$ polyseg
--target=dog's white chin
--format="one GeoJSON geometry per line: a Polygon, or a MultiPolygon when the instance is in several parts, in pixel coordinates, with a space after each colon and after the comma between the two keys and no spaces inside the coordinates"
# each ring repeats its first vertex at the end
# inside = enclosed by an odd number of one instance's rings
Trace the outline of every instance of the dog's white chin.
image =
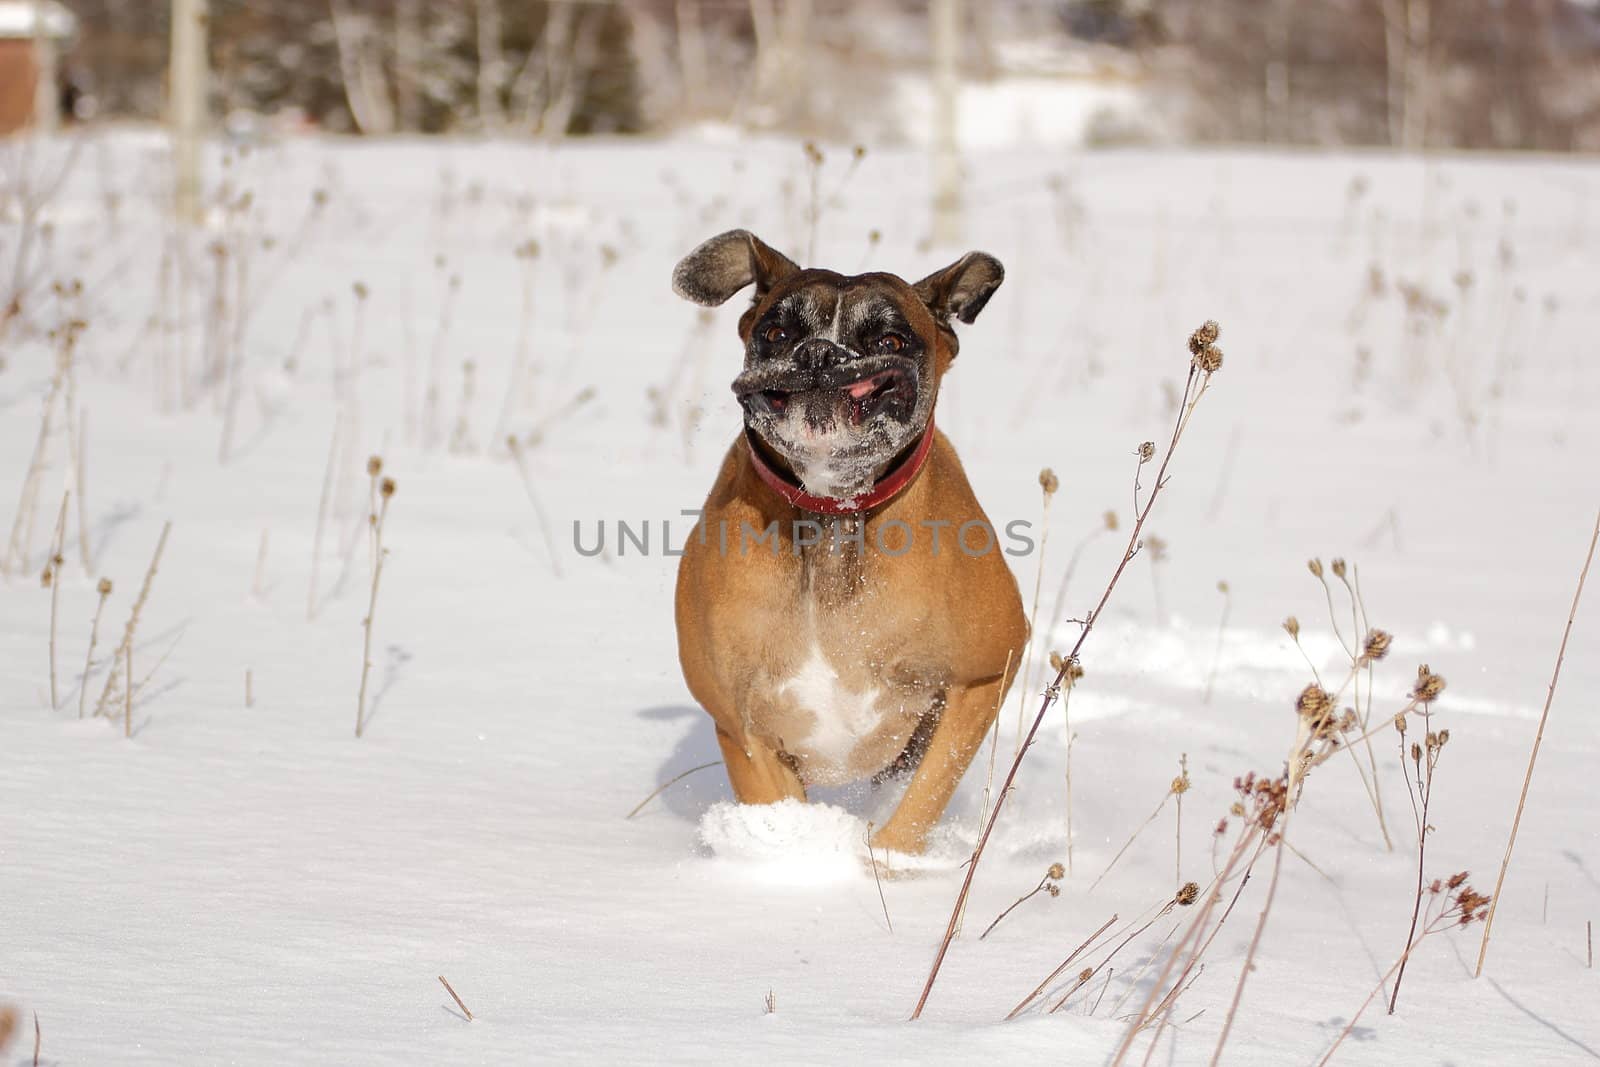
{"type": "Polygon", "coordinates": [[[841,500],[850,499],[866,492],[871,488],[875,464],[852,459],[839,446],[850,442],[837,440],[849,436],[835,432],[817,435],[814,446],[797,448],[790,456],[796,463],[795,472],[805,490],[812,495],[841,500]]]}
{"type": "Polygon", "coordinates": [[[870,491],[886,459],[904,446],[897,443],[885,448],[865,447],[863,428],[850,426],[837,420],[827,429],[819,430],[801,417],[784,419],[771,430],[774,442],[806,492],[815,496],[844,501],[853,499],[870,491]]]}

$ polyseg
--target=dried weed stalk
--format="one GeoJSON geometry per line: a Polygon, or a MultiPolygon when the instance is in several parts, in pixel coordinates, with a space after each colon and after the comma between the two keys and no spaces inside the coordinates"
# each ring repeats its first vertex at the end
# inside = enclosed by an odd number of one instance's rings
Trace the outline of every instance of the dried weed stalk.
{"type": "Polygon", "coordinates": [[[1365,1010],[1389,981],[1428,937],[1452,928],[1461,927],[1486,920],[1491,899],[1476,892],[1466,881],[1469,873],[1462,871],[1443,881],[1436,879],[1428,886],[1428,913],[1421,932],[1373,988],[1322,1058],[1318,1062],[1318,1067],[1324,1067],[1354,1029],[1365,1010]]]}
{"type": "Polygon", "coordinates": [[[1142,833],[1147,828],[1156,820],[1164,809],[1168,799],[1180,795],[1190,787],[1186,772],[1172,780],[1157,806],[1147,818],[1139,826],[1113,857],[1105,869],[1090,886],[1088,892],[1092,892],[1110,872],[1142,833]]]}
{"type": "Polygon", "coordinates": [[[1013,1019],[1025,1010],[1047,990],[1050,985],[1075,960],[1098,941],[1107,930],[1118,921],[1119,916],[1114,914],[1083,941],[1026,997],[1006,1017],[1007,1021],[1013,1019]]]}
{"type": "Polygon", "coordinates": [[[1407,715],[1396,715],[1394,722],[1399,738],[1401,763],[1413,812],[1418,842],[1418,869],[1414,908],[1405,948],[1398,969],[1388,1008],[1389,1015],[1394,1014],[1407,959],[1415,939],[1418,920],[1422,909],[1427,836],[1434,829],[1430,822],[1430,805],[1434,775],[1439,757],[1450,736],[1448,728],[1436,732],[1431,729],[1430,702],[1443,688],[1444,681],[1425,665],[1420,668],[1414,693],[1423,697],[1420,712],[1423,724],[1424,741],[1407,743],[1407,715]],[[1408,755],[1412,765],[1411,772],[1404,772],[1408,755]]]}
{"type": "Polygon", "coordinates": [[[473,1020],[473,1015],[447,980],[443,975],[438,975],[438,979],[454,1001],[461,1010],[469,1022],[473,1020]]]}
{"type": "Polygon", "coordinates": [[[70,495],[70,490],[63,497],[51,544],[51,555],[42,574],[42,582],[51,591],[51,599],[48,650],[50,698],[51,711],[59,709],[57,677],[57,625],[61,579],[61,569],[64,563],[63,547],[67,511],[70,495]]]}
{"type": "MultiPolygon", "coordinates": [[[[1351,748],[1371,733],[1362,729],[1354,709],[1338,710],[1337,701],[1357,673],[1388,652],[1389,635],[1377,630],[1370,631],[1343,684],[1332,694],[1317,683],[1308,684],[1295,701],[1297,728],[1284,773],[1273,778],[1248,775],[1235,781],[1237,798],[1228,815],[1241,827],[1228,857],[1217,874],[1203,906],[1168,959],[1124,1037],[1112,1064],[1124,1062],[1140,1032],[1153,1025],[1152,1050],[1168,1023],[1177,998],[1192,982],[1206,950],[1222,927],[1259,860],[1270,849],[1274,853],[1271,879],[1211,1062],[1219,1062],[1236,1017],[1273,904],[1281,872],[1283,852],[1288,849],[1287,832],[1290,818],[1304,787],[1307,775],[1341,748],[1351,748]],[[1213,926],[1210,919],[1221,898],[1221,888],[1238,880],[1231,902],[1213,926]]],[[[1397,719],[1426,708],[1443,690],[1443,679],[1424,668],[1397,719]]],[[[1298,624],[1291,618],[1285,627],[1298,641],[1298,624]]],[[[1218,824],[1218,840],[1229,830],[1229,818],[1218,824]]]]}
{"type": "Polygon", "coordinates": [[[1058,862],[1050,865],[1045,874],[1034,888],[1021,896],[997,916],[981,934],[979,940],[985,939],[999,923],[1024,902],[1041,892],[1047,892],[1052,899],[1060,895],[1059,881],[1064,878],[1066,873],[1063,865],[1058,862]]]}
{"type": "Polygon", "coordinates": [[[1229,813],[1240,826],[1225,864],[1207,889],[1193,899],[1203,898],[1203,902],[1164,964],[1131,1021],[1112,1061],[1112,1067],[1124,1061],[1140,1033],[1154,1024],[1158,1029],[1151,1042],[1154,1048],[1177,997],[1197,975],[1202,957],[1225,923],[1251,875],[1256,859],[1281,839],[1280,821],[1289,808],[1291,796],[1287,774],[1257,777],[1253,772],[1234,781],[1236,799],[1229,813]],[[1222,900],[1222,888],[1238,880],[1231,899],[1214,925],[1211,920],[1222,900]]]}
{"type": "MultiPolygon", "coordinates": [[[[382,535],[389,505],[396,489],[394,478],[384,477],[379,485],[380,503],[376,511],[369,513],[369,520],[373,533],[374,550],[368,611],[363,619],[364,637],[362,664],[355,729],[355,737],[361,738],[366,722],[366,700],[371,665],[371,646],[377,598],[383,565],[388,550],[383,546],[382,535]]],[[[381,468],[381,460],[374,459],[381,468]]]]}
{"type": "Polygon", "coordinates": [[[660,795],[673,785],[687,777],[699,771],[722,765],[722,760],[715,760],[688,769],[676,775],[655,789],[623,817],[627,819],[632,819],[655,798],[660,795]]]}
{"type": "Polygon", "coordinates": [[[864,839],[867,847],[869,864],[872,869],[876,886],[887,927],[889,934],[894,933],[883,890],[879,868],[871,840],[875,825],[869,821],[864,829],[864,839]]]}
{"type": "Polygon", "coordinates": [[[9,575],[25,569],[32,546],[32,537],[48,456],[49,441],[52,435],[56,407],[69,393],[77,341],[86,324],[80,320],[71,320],[49,335],[57,344],[54,372],[46,395],[37,436],[19,497],[18,506],[4,557],[0,557],[0,575],[9,575]]]}
{"type": "Polygon", "coordinates": [[[1557,659],[1537,730],[1502,864],[1497,876],[1484,926],[1484,931],[1475,970],[1475,976],[1481,976],[1487,953],[1490,931],[1517,835],[1559,676],[1571,630],[1583,589],[1600,537],[1600,513],[1597,513],[1596,523],[1581,572],[1559,649],[1557,659]]]}
{"type": "MultiPolygon", "coordinates": [[[[1210,320],[1194,332],[1189,341],[1191,357],[1175,425],[1149,495],[1142,509],[1137,509],[1129,541],[1093,612],[1087,616],[1080,634],[1042,698],[1041,705],[1021,747],[1008,772],[993,809],[968,862],[965,875],[929,973],[910,1018],[920,1018],[955,933],[980,862],[1006,799],[1013,787],[1022,762],[1052,704],[1058,698],[1069,667],[1074,662],[1127,567],[1143,545],[1140,536],[1162,488],[1167,484],[1167,468],[1196,408],[1209,387],[1213,374],[1222,366],[1223,354],[1215,343],[1221,328],[1210,320]]],[[[1154,445],[1139,450],[1139,467],[1154,457],[1154,445]]]]}
{"type": "Polygon", "coordinates": [[[1023,684],[1018,690],[1018,710],[1017,743],[1019,753],[1025,724],[1026,693],[1031,691],[1038,658],[1036,654],[1039,637],[1037,622],[1044,569],[1045,551],[1048,542],[1050,504],[1059,487],[1059,480],[1052,470],[1047,467],[1039,472],[1039,483],[1042,491],[1041,528],[1036,564],[1036,580],[1029,620],[1029,639],[1023,651],[1023,684]]]}
{"type": "MultiPolygon", "coordinates": [[[[169,519],[164,525],[150,564],[139,593],[133,605],[121,639],[112,655],[105,685],[97,702],[95,716],[114,714],[116,710],[109,705],[116,689],[117,677],[115,666],[118,661],[129,661],[141,613],[149,595],[172,525],[169,519]]],[[[128,683],[131,687],[131,667],[128,683]]]]}
{"type": "Polygon", "coordinates": [[[111,594],[113,586],[110,578],[102,577],[97,584],[98,599],[91,629],[91,636],[86,657],[85,668],[80,686],[79,716],[80,720],[85,716],[88,685],[92,673],[100,623],[107,598],[111,594]]]}

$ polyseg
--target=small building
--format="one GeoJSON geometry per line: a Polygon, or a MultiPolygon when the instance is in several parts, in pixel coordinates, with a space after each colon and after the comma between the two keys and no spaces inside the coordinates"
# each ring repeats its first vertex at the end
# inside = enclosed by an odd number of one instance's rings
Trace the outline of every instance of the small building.
{"type": "Polygon", "coordinates": [[[45,129],[54,129],[60,114],[60,89],[58,83],[58,57],[62,49],[76,33],[77,20],[71,11],[55,0],[0,0],[0,135],[7,135],[30,125],[45,129]]]}

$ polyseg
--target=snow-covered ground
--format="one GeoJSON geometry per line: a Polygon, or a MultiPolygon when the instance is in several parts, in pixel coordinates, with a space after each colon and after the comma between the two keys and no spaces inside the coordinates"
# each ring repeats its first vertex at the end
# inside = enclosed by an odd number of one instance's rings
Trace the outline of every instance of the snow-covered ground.
{"type": "MultiPolygon", "coordinates": [[[[1600,166],[1567,160],[1195,153],[993,151],[968,159],[963,248],[928,248],[924,158],[828,148],[813,214],[804,154],[791,143],[510,145],[295,141],[210,160],[236,206],[183,236],[164,211],[165,157],[158,139],[123,131],[84,144],[28,245],[25,301],[0,348],[0,534],[10,533],[52,375],[52,329],[83,319],[75,366],[90,567],[71,503],[57,609],[60,709],[49,708],[50,593],[38,580],[71,465],[58,409],[24,563],[0,581],[0,1001],[29,1013],[3,1064],[30,1062],[36,1010],[46,1063],[969,1062],[1107,1062],[1158,970],[1180,911],[1147,928],[1059,1013],[1000,1021],[1069,951],[1113,914],[1141,923],[1176,887],[1171,801],[1098,886],[1090,886],[1159,803],[1187,754],[1180,877],[1206,884],[1236,775],[1280,771],[1309,669],[1280,625],[1291,613],[1324,675],[1342,659],[1309,557],[1353,561],[1373,623],[1396,634],[1377,676],[1376,723],[1398,710],[1422,661],[1449,679],[1434,722],[1451,729],[1429,815],[1428,877],[1464,870],[1490,891],[1600,492],[1600,369],[1591,355],[1600,325],[1600,166]],[[1066,854],[1063,719],[1055,712],[1024,766],[923,1019],[908,1024],[978,827],[986,770],[974,766],[925,862],[878,885],[864,861],[866,827],[892,809],[893,790],[828,790],[810,808],[736,809],[719,768],[694,773],[625,819],[659,783],[718,756],[677,670],[663,520],[680,541],[735,430],[736,304],[705,315],[669,294],[670,266],[700,239],[738,224],[814,264],[920,275],[977,246],[1005,261],[1009,280],[965,338],[938,412],[992,518],[1040,520],[1039,468],[1059,474],[1044,553],[1011,561],[1029,601],[1042,564],[1039,628],[1091,608],[1126,536],[1137,443],[1165,434],[1194,326],[1217,318],[1227,359],[1185,438],[1149,529],[1167,548],[1137,558],[1084,650],[1087,675],[1072,698],[1074,865],[1057,898],[1034,896],[980,943],[976,933],[1066,854]],[[113,579],[87,702],[91,712],[164,523],[172,529],[137,630],[132,728],[77,713],[99,577],[113,579]],[[398,482],[384,526],[366,736],[353,737],[369,578],[368,455],[398,482]],[[616,521],[651,525],[651,553],[617,552],[616,521]],[[603,519],[611,549],[598,558],[574,550],[574,522],[589,545],[603,519]],[[502,442],[520,439],[536,507],[502,442]],[[445,974],[476,1018],[462,1019],[437,975],[445,974]],[[325,476],[332,493],[314,565],[325,476]]],[[[1371,1006],[1334,1062],[1381,1064],[1581,1063],[1600,1058],[1600,974],[1586,966],[1585,922],[1599,918],[1600,622],[1580,610],[1482,980],[1470,977],[1481,927],[1430,937],[1410,960],[1396,1015],[1371,1006]]],[[[1416,841],[1394,734],[1375,738],[1391,853],[1349,759],[1312,773],[1225,1062],[1310,1064],[1323,1054],[1403,948],[1415,889],[1416,841]]],[[[1268,882],[1264,866],[1246,888],[1149,1062],[1206,1063],[1217,1040],[1268,882]]],[[[48,180],[66,142],[5,156],[10,171],[48,180]]],[[[6,209],[0,264],[7,278],[27,226],[15,199],[6,209]]],[[[1017,695],[1001,713],[1000,763],[1015,749],[1017,695]]]]}

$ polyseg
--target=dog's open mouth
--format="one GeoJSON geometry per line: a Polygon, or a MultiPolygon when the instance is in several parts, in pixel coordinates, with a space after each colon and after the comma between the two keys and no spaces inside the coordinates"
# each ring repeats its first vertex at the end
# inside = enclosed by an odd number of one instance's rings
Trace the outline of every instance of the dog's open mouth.
{"type": "Polygon", "coordinates": [[[891,367],[847,383],[835,385],[819,385],[797,390],[774,388],[761,389],[745,395],[746,401],[774,414],[785,414],[793,404],[804,400],[808,410],[833,408],[850,425],[859,425],[881,411],[909,411],[915,400],[915,381],[913,375],[898,367],[891,367]]]}

